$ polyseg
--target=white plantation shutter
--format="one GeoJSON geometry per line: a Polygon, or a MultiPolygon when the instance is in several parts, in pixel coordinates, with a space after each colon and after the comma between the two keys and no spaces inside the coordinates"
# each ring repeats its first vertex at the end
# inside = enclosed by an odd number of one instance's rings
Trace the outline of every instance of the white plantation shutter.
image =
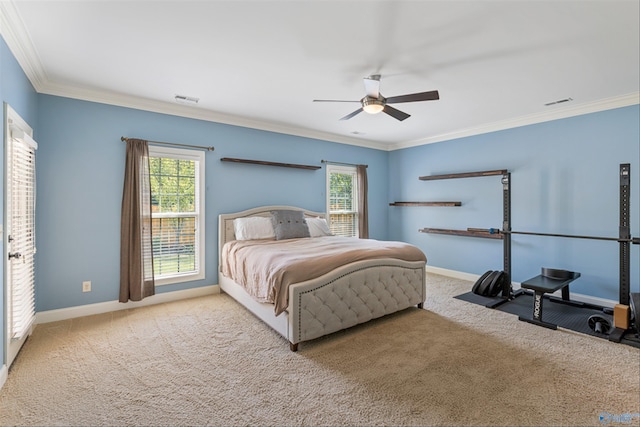
{"type": "Polygon", "coordinates": [[[34,272],[34,256],[36,251],[35,232],[35,153],[38,145],[30,136],[17,129],[12,129],[12,136],[9,151],[8,173],[12,188],[10,200],[11,229],[9,231],[9,254],[11,266],[11,274],[8,310],[11,339],[20,339],[28,333],[35,317],[34,272]]]}

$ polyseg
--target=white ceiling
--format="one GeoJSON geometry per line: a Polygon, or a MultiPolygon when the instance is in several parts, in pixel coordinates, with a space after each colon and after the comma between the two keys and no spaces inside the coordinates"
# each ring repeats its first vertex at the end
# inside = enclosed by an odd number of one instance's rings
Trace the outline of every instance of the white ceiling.
{"type": "Polygon", "coordinates": [[[270,1],[11,1],[1,0],[3,36],[38,92],[127,106],[383,149],[393,149],[638,103],[640,78],[639,1],[614,0],[496,1],[270,1]],[[393,105],[412,116],[402,123],[385,114],[371,115],[363,113],[345,122],[338,119],[360,107],[357,103],[313,103],[313,99],[359,100],[365,93],[362,78],[375,73],[382,74],[381,93],[386,97],[438,89],[441,100],[393,105]],[[176,104],[175,94],[200,98],[196,107],[176,104]],[[548,106],[543,104],[569,98],[574,101],[548,106]]]}

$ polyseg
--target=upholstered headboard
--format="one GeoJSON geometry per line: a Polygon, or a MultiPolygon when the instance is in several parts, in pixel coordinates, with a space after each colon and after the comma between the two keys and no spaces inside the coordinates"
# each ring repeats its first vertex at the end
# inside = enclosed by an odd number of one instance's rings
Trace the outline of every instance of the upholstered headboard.
{"type": "Polygon", "coordinates": [[[303,211],[306,217],[316,217],[327,218],[325,213],[311,211],[303,208],[291,206],[262,206],[239,212],[219,215],[219,245],[218,249],[219,257],[222,252],[222,248],[226,242],[235,240],[235,234],[233,221],[237,218],[243,218],[256,216],[271,217],[271,211],[278,210],[294,210],[303,211]]]}

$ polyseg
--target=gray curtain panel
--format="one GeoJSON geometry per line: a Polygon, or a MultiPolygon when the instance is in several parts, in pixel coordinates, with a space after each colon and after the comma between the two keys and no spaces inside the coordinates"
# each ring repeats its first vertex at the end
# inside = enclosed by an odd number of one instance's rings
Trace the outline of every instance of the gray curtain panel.
{"type": "Polygon", "coordinates": [[[148,296],[155,294],[155,288],[153,268],[151,198],[151,193],[149,171],[149,162],[148,141],[136,139],[128,139],[126,145],[126,161],[122,205],[121,226],[120,290],[119,302],[139,301],[148,296]]]}
{"type": "Polygon", "coordinates": [[[357,165],[358,195],[358,207],[359,214],[358,219],[359,237],[365,239],[369,238],[368,215],[368,192],[367,169],[367,165],[357,165]]]}

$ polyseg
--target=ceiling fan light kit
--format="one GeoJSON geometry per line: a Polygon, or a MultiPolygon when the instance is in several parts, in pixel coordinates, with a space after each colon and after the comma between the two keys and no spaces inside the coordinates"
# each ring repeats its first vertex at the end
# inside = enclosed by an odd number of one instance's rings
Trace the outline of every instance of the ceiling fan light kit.
{"type": "Polygon", "coordinates": [[[363,110],[370,114],[377,114],[383,111],[385,104],[383,100],[379,99],[372,98],[367,96],[361,100],[363,110]]]}
{"type": "Polygon", "coordinates": [[[386,98],[379,93],[380,77],[378,74],[363,78],[366,94],[366,96],[359,101],[323,100],[314,100],[314,102],[361,102],[361,108],[341,118],[340,120],[347,120],[364,111],[370,114],[376,114],[383,112],[400,121],[402,121],[411,116],[410,115],[394,108],[387,104],[424,101],[439,100],[439,94],[437,90],[397,96],[386,98]]]}

